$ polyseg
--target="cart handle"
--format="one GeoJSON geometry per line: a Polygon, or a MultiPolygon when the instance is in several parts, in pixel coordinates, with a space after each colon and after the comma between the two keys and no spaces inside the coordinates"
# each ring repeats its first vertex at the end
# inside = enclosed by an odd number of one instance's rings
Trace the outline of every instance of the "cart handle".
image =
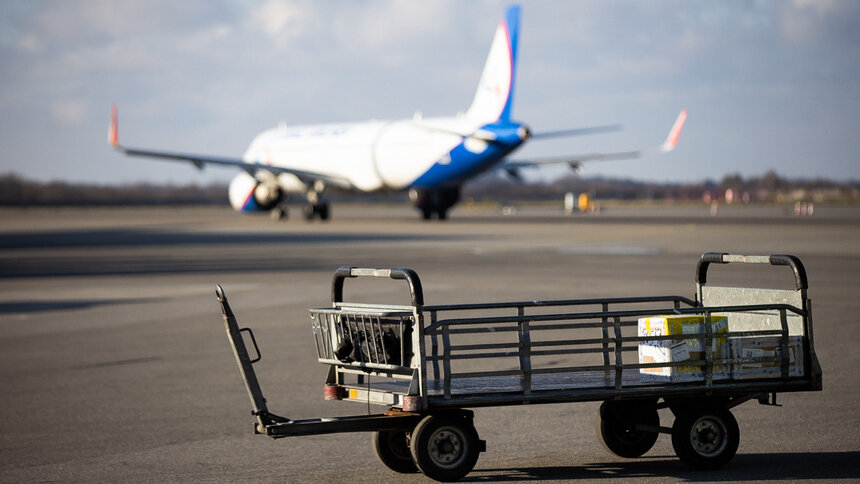
{"type": "Polygon", "coordinates": [[[335,272],[332,283],[332,301],[334,305],[343,301],[343,286],[346,278],[367,277],[387,277],[397,280],[406,280],[409,286],[412,302],[412,306],[418,307],[423,306],[424,302],[422,284],[417,274],[413,269],[401,268],[383,269],[361,268],[350,266],[341,266],[335,272]]]}
{"type": "Polygon", "coordinates": [[[701,285],[705,285],[707,281],[707,274],[708,266],[712,263],[726,264],[727,263],[768,263],[772,265],[785,265],[790,266],[794,274],[796,289],[801,290],[808,289],[807,275],[803,264],[797,256],[785,254],[776,254],[768,256],[753,256],[733,255],[724,253],[712,252],[708,252],[703,254],[697,266],[696,278],[696,282],[701,285]]]}

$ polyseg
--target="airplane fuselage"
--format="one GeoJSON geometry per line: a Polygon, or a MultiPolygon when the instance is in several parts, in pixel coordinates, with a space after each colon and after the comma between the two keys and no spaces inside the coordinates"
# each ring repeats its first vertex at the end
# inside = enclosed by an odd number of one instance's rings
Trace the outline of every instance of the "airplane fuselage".
{"type": "MultiPolygon", "coordinates": [[[[353,189],[364,192],[405,190],[411,188],[431,189],[459,183],[495,164],[522,144],[527,136],[522,125],[512,123],[481,126],[463,116],[450,118],[435,118],[392,121],[375,121],[347,124],[316,125],[296,127],[283,126],[263,132],[252,141],[243,158],[245,162],[323,174],[332,178],[343,179],[353,189]],[[479,129],[496,138],[493,142],[467,137],[456,133],[471,133],[479,129]]],[[[297,179],[289,191],[304,192],[306,186],[297,179]]]]}

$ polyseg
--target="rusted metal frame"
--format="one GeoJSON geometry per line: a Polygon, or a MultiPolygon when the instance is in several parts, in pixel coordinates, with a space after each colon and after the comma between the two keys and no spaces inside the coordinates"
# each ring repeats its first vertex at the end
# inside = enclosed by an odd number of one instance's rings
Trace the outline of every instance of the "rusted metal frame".
{"type": "Polygon", "coordinates": [[[462,304],[423,306],[426,311],[460,311],[494,309],[504,309],[522,307],[543,307],[566,306],[599,305],[604,303],[615,304],[630,304],[650,302],[664,302],[683,303],[693,307],[697,306],[697,302],[683,296],[644,296],[640,297],[604,298],[585,299],[532,301],[510,302],[462,304]]]}
{"type": "MultiPolygon", "coordinates": [[[[589,365],[587,366],[566,367],[552,368],[535,368],[531,370],[532,375],[543,374],[566,373],[581,373],[599,371],[605,371],[604,365],[589,365]]],[[[485,371],[452,373],[451,379],[473,378],[477,378],[495,376],[519,376],[522,372],[518,369],[510,370],[485,371]]]]}
{"type": "Polygon", "coordinates": [[[314,334],[314,339],[318,356],[318,360],[328,356],[324,351],[331,346],[323,344],[326,340],[326,336],[327,332],[324,328],[325,325],[321,322],[322,315],[315,313],[310,314],[313,322],[312,327],[314,334]]]}
{"type": "Polygon", "coordinates": [[[216,288],[216,295],[221,307],[226,332],[246,387],[247,392],[252,404],[252,412],[257,422],[254,433],[262,433],[266,426],[276,423],[289,421],[290,419],[269,413],[269,411],[253,366],[253,361],[259,361],[261,355],[253,336],[253,332],[248,328],[239,328],[237,320],[230,306],[223,288],[219,284],[216,288]],[[241,333],[246,331],[250,333],[258,356],[255,360],[251,360],[241,333]]]}
{"type": "MultiPolygon", "coordinates": [[[[532,347],[562,346],[579,345],[587,345],[596,344],[607,345],[610,340],[607,335],[607,338],[594,338],[570,340],[563,340],[541,341],[531,343],[532,347]]],[[[532,331],[534,331],[535,327],[531,327],[532,331]]],[[[622,322],[622,327],[626,325],[622,322]]]]}
{"type": "Polygon", "coordinates": [[[521,353],[518,351],[482,353],[460,354],[454,354],[451,350],[451,354],[433,357],[427,357],[428,361],[439,360],[443,361],[450,360],[484,359],[512,357],[518,357],[521,353]]]}
{"type": "Polygon", "coordinates": [[[310,311],[323,314],[341,314],[339,313],[364,314],[385,317],[395,317],[412,315],[413,306],[394,305],[384,304],[386,305],[363,303],[336,303],[333,307],[315,308],[310,309],[310,311]]]}
{"type": "Polygon", "coordinates": [[[705,385],[709,388],[713,386],[713,360],[714,356],[712,347],[715,342],[714,340],[713,329],[711,325],[711,312],[705,309],[703,318],[704,336],[704,342],[705,362],[704,366],[705,378],[705,385]]]}
{"type": "MultiPolygon", "coordinates": [[[[519,349],[523,344],[519,342],[514,343],[497,343],[475,344],[455,345],[451,345],[451,351],[471,351],[493,349],[519,349]]],[[[536,343],[532,343],[532,345],[536,345],[536,343]]]]}
{"type": "MultiPolygon", "coordinates": [[[[405,336],[405,329],[406,325],[413,326],[415,321],[414,317],[411,317],[407,319],[400,318],[398,326],[400,346],[400,357],[401,365],[406,366],[407,364],[407,354],[406,350],[407,344],[407,339],[405,336]]],[[[410,349],[412,345],[411,337],[413,332],[418,330],[416,329],[409,333],[410,339],[408,342],[410,349]]],[[[414,355],[414,350],[412,352],[414,355]]]]}
{"type": "Polygon", "coordinates": [[[781,368],[781,375],[782,379],[789,379],[789,371],[790,359],[788,342],[789,334],[786,310],[782,309],[779,311],[780,317],[780,321],[782,330],[782,334],[780,339],[781,343],[781,351],[782,351],[780,364],[781,368]]]}
{"type": "MultiPolygon", "coordinates": [[[[407,395],[414,396],[418,396],[418,408],[425,412],[428,408],[429,402],[427,398],[428,391],[427,386],[427,366],[425,342],[424,321],[424,315],[422,307],[416,306],[412,308],[412,314],[410,319],[412,327],[410,347],[412,354],[409,365],[412,369],[412,377],[409,390],[407,395]]],[[[404,364],[406,364],[404,353],[404,364]]]]}
{"type": "MultiPolygon", "coordinates": [[[[601,330],[603,339],[602,343],[603,351],[603,359],[604,365],[608,368],[610,364],[609,353],[609,343],[608,322],[608,318],[604,315],[601,319],[602,325],[601,330]]],[[[602,305],[602,309],[603,313],[609,313],[609,304],[605,302],[602,305]]],[[[678,304],[676,300],[675,302],[676,306],[678,304]]]]}
{"type": "MultiPolygon", "coordinates": [[[[531,340],[529,330],[529,321],[522,321],[517,323],[518,329],[517,333],[518,337],[519,347],[518,357],[521,371],[520,380],[523,392],[526,396],[531,393],[531,378],[532,374],[531,355],[531,340]]],[[[517,309],[518,316],[524,316],[524,307],[520,306],[517,309]]]]}
{"type": "MultiPolygon", "coordinates": [[[[381,318],[377,317],[371,317],[371,327],[375,332],[379,334],[379,343],[374,337],[374,342],[375,346],[380,344],[384,344],[383,338],[383,330],[381,324],[382,323],[381,318]]],[[[390,364],[389,360],[389,356],[385,350],[384,345],[381,352],[382,359],[385,364],[390,364]]],[[[401,358],[401,364],[403,361],[401,358]]]]}
{"type": "Polygon", "coordinates": [[[451,350],[449,330],[448,326],[444,326],[442,330],[443,354],[443,390],[445,398],[450,399],[451,397],[451,381],[452,377],[451,364],[451,350]]]}
{"type": "Polygon", "coordinates": [[[452,398],[446,400],[439,397],[430,397],[430,406],[434,409],[472,407],[470,408],[523,404],[526,400],[530,404],[599,401],[610,399],[682,397],[686,396],[699,397],[703,392],[710,391],[712,395],[723,395],[732,396],[778,392],[810,391],[810,381],[805,379],[796,379],[785,381],[780,379],[771,381],[735,382],[730,380],[720,381],[710,389],[704,385],[684,384],[637,386],[628,386],[619,390],[609,387],[580,388],[564,390],[546,390],[534,391],[527,399],[518,394],[459,394],[452,398]]]}
{"type": "MultiPolygon", "coordinates": [[[[452,347],[452,353],[448,359],[452,360],[479,359],[501,358],[510,357],[520,357],[521,351],[497,352],[481,353],[459,354],[453,354],[454,347],[452,347]]],[[[534,350],[530,351],[530,356],[549,356],[578,354],[599,353],[603,352],[602,348],[593,348],[562,349],[556,350],[534,350]]],[[[639,348],[631,346],[622,346],[622,351],[635,351],[639,348]]],[[[435,361],[444,360],[443,356],[427,357],[427,361],[435,361]]]]}
{"type": "MultiPolygon", "coordinates": [[[[525,316],[510,316],[467,318],[456,318],[438,321],[424,330],[428,333],[432,333],[442,326],[464,326],[462,325],[513,323],[528,320],[534,323],[569,320],[600,319],[604,316],[625,318],[629,317],[650,316],[662,310],[659,308],[646,309],[622,311],[578,313],[550,314],[536,314],[525,316]]],[[[743,305],[702,308],[681,308],[673,311],[679,314],[701,315],[704,311],[719,312],[770,311],[782,309],[801,315],[806,314],[803,310],[787,304],[761,304],[757,305],[743,305]]],[[[600,327],[601,323],[583,323],[579,326],[572,327],[600,327]]],[[[563,329],[560,325],[548,329],[563,329]]]]}
{"type": "Polygon", "coordinates": [[[295,436],[328,434],[335,433],[376,431],[389,430],[408,430],[413,429],[424,415],[418,413],[398,412],[388,412],[381,414],[341,417],[317,418],[299,419],[288,422],[274,424],[266,427],[266,435],[275,438],[281,438],[295,436]]]}
{"type": "MultiPolygon", "coordinates": [[[[432,366],[433,372],[433,380],[439,381],[439,366],[438,361],[435,357],[439,356],[438,349],[438,333],[434,332],[429,335],[431,340],[431,355],[433,358],[433,362],[432,366]]],[[[437,319],[437,311],[430,311],[431,322],[431,326],[435,324],[437,319]]]]}
{"type": "Polygon", "coordinates": [[[815,389],[822,390],[821,370],[814,347],[812,316],[812,300],[804,299],[806,306],[806,315],[804,318],[804,325],[806,337],[804,340],[804,355],[807,355],[804,364],[804,374],[814,381],[815,389]]]}
{"type": "Polygon", "coordinates": [[[355,344],[354,343],[351,332],[349,330],[348,319],[348,315],[341,313],[336,316],[337,331],[339,332],[338,337],[344,340],[348,339],[351,343],[355,344]]]}
{"type": "Polygon", "coordinates": [[[541,368],[533,370],[533,374],[542,374],[565,373],[596,372],[594,371],[604,371],[607,369],[602,365],[586,365],[584,366],[565,367],[555,368],[541,368]]]}
{"type": "MultiPolygon", "coordinates": [[[[359,353],[362,358],[368,359],[367,363],[379,363],[378,356],[371,353],[371,343],[368,341],[375,338],[372,332],[368,335],[367,321],[364,314],[356,314],[354,317],[356,331],[363,335],[363,341],[359,341],[364,347],[363,351],[359,348],[359,353]]],[[[374,343],[374,350],[376,345],[374,343]]]]}
{"type": "Polygon", "coordinates": [[[337,370],[343,375],[351,374],[356,376],[367,375],[395,380],[407,380],[412,378],[412,375],[406,370],[410,370],[409,368],[387,369],[389,370],[376,368],[357,368],[341,367],[337,370]]]}
{"type": "MultiPolygon", "coordinates": [[[[467,324],[461,322],[459,327],[452,327],[449,334],[479,334],[509,332],[515,332],[519,329],[513,324],[520,321],[508,321],[495,324],[506,324],[502,326],[478,326],[486,323],[482,319],[476,318],[467,324]],[[473,325],[475,327],[462,327],[473,325]]],[[[530,332],[541,331],[553,331],[569,329],[578,329],[601,328],[604,323],[597,321],[575,322],[566,323],[558,321],[565,321],[565,319],[560,319],[557,321],[540,321],[529,320],[530,324],[530,332]]],[[[622,321],[622,326],[635,326],[637,321],[622,321]]],[[[448,320],[443,320],[438,322],[436,327],[432,332],[438,332],[440,327],[448,320]]]]}
{"type": "Polygon", "coordinates": [[[377,370],[389,372],[410,373],[412,369],[412,367],[377,363],[353,361],[348,364],[336,359],[320,359],[319,362],[325,364],[337,365],[338,367],[346,369],[349,368],[355,369],[357,373],[367,373],[367,371],[377,370]]]}
{"type": "Polygon", "coordinates": [[[623,375],[623,357],[621,325],[621,317],[616,315],[613,319],[615,354],[615,389],[619,391],[622,387],[623,375]]]}

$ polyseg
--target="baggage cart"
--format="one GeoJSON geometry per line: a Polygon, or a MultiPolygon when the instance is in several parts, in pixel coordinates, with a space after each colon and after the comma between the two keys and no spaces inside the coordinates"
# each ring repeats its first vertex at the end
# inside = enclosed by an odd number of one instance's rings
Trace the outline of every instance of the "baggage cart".
{"type": "Polygon", "coordinates": [[[425,305],[421,282],[414,270],[340,267],[333,276],[330,307],[310,309],[312,333],[319,361],[328,366],[323,398],[379,405],[387,409],[381,413],[343,417],[290,419],[270,413],[252,365],[262,358],[251,328],[240,328],[220,285],[215,288],[229,339],[252,404],[256,433],[276,438],[346,432],[372,432],[372,446],[381,463],[399,473],[421,472],[437,481],[459,480],[472,470],[486,446],[475,429],[473,407],[602,401],[596,425],[599,442],[616,455],[633,459],[650,450],[661,433],[669,434],[679,460],[697,469],[717,469],[731,460],[739,445],[739,429],[731,409],[750,400],[777,407],[777,393],[822,390],[822,373],[813,344],[812,303],[807,297],[808,282],[803,263],[792,255],[750,256],[706,252],[697,263],[695,296],[651,296],[438,305],[425,305]],[[791,267],[793,289],[713,286],[707,282],[711,264],[765,264],[791,267]],[[409,305],[353,303],[343,300],[345,280],[374,277],[404,281],[409,287],[409,305]],[[669,408],[674,419],[670,427],[661,425],[658,409],[669,408]],[[249,354],[243,332],[255,349],[254,359],[249,354]]]}

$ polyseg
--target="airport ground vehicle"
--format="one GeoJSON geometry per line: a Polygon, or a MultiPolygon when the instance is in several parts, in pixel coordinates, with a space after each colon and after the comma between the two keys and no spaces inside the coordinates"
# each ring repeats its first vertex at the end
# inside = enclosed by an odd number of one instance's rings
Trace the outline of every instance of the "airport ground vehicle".
{"type": "Polygon", "coordinates": [[[822,372],[814,350],[811,301],[807,297],[807,275],[801,260],[791,255],[751,256],[705,253],[697,264],[695,297],[657,296],[425,306],[420,278],[410,269],[367,269],[343,266],[333,274],[332,307],[309,310],[319,362],[329,366],[324,398],[387,405],[388,411],[379,414],[292,420],[269,412],[252,366],[261,357],[251,329],[239,327],[220,285],[216,291],[231,344],[252,402],[256,432],[276,438],[301,435],[370,431],[376,456],[390,469],[403,473],[420,471],[435,480],[458,480],[472,470],[485,446],[475,429],[472,408],[506,405],[602,401],[597,421],[598,436],[605,448],[622,457],[639,457],[650,449],[661,432],[670,434],[677,457],[694,468],[713,469],[726,465],[738,449],[739,429],[730,409],[750,400],[776,406],[776,393],[822,390],[822,372]],[[794,277],[793,289],[719,287],[707,283],[710,265],[751,263],[790,267],[794,277]],[[408,305],[353,303],[344,301],[344,283],[349,278],[380,277],[406,281],[412,302],[408,305]],[[661,427],[658,409],[668,407],[675,417],[672,427],[661,427]],[[643,332],[643,328],[658,327],[668,320],[680,322],[673,330],[643,332]],[[251,359],[241,333],[248,332],[257,354],[251,359]]]}

